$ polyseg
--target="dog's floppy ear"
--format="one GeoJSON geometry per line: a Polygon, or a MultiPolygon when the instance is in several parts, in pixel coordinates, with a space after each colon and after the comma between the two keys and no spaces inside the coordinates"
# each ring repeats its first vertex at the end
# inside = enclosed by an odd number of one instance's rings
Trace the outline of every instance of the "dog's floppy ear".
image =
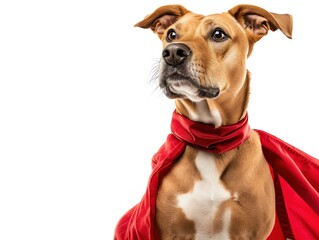
{"type": "Polygon", "coordinates": [[[269,30],[275,31],[279,28],[288,38],[292,38],[292,16],[288,14],[278,14],[269,12],[262,8],[256,6],[250,5],[242,4],[234,7],[228,11],[240,24],[245,30],[249,40],[250,44],[250,53],[254,43],[261,39],[261,38],[267,34],[269,30]]]}
{"type": "Polygon", "coordinates": [[[149,28],[161,38],[165,30],[166,29],[174,23],[182,16],[190,11],[188,10],[184,7],[180,5],[168,5],[157,8],[153,13],[152,13],[148,15],[141,21],[134,25],[137,27],[145,28],[145,29],[149,28]]]}

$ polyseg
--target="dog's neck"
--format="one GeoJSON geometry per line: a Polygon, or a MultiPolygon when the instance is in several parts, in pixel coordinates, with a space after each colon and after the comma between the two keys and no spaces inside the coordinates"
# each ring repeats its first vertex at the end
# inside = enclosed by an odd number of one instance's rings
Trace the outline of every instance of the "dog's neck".
{"type": "Polygon", "coordinates": [[[175,99],[176,111],[194,121],[202,122],[204,123],[213,124],[217,127],[224,125],[229,125],[234,124],[238,122],[245,116],[249,98],[250,84],[250,78],[248,70],[247,73],[246,78],[242,87],[236,92],[231,90],[227,90],[220,95],[217,99],[204,99],[199,102],[193,102],[188,99],[175,99]]]}

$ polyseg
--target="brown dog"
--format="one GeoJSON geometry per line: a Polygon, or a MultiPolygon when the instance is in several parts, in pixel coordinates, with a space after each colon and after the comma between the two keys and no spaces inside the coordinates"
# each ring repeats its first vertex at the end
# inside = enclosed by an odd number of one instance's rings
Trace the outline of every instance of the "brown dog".
{"type": "MultiPolygon", "coordinates": [[[[246,61],[253,49],[254,44],[270,31],[280,30],[291,39],[292,23],[291,15],[271,13],[257,6],[245,5],[239,5],[224,13],[205,16],[193,13],[179,5],[162,6],[156,10],[135,26],[152,29],[163,42],[163,48],[159,71],[159,83],[165,94],[176,101],[176,111],[194,121],[212,124],[217,128],[221,126],[234,124],[245,118],[249,95],[250,76],[246,68],[246,61]]],[[[183,239],[246,239],[259,240],[266,239],[273,227],[275,216],[275,201],[272,177],[262,151],[258,134],[253,131],[248,140],[238,147],[222,154],[213,154],[202,151],[192,146],[188,145],[179,160],[162,180],[157,194],[156,211],[156,222],[162,240],[183,239]]]]}

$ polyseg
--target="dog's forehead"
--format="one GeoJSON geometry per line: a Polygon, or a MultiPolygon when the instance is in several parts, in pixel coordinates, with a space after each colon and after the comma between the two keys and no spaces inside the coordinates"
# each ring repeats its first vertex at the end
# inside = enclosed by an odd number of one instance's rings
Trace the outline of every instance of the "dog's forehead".
{"type": "Polygon", "coordinates": [[[175,27],[176,29],[181,31],[183,30],[192,31],[196,29],[198,27],[202,20],[205,16],[198,14],[196,14],[191,12],[186,14],[183,17],[179,18],[179,20],[175,23],[175,27]]]}
{"type": "Polygon", "coordinates": [[[190,30],[194,30],[198,28],[200,28],[205,31],[206,30],[208,31],[217,26],[227,28],[231,28],[236,26],[236,24],[239,28],[239,25],[235,18],[230,15],[230,14],[226,12],[224,13],[216,13],[204,16],[199,14],[193,13],[189,13],[185,15],[177,21],[176,25],[176,29],[181,30],[186,30],[184,29],[190,30]]]}

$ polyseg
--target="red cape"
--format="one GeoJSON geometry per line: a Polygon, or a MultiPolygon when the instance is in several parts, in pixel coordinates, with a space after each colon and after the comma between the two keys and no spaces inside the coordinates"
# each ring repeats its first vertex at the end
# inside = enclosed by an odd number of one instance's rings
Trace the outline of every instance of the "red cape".
{"type": "MultiPolygon", "coordinates": [[[[319,240],[319,160],[286,143],[274,136],[266,132],[259,130],[255,130],[259,133],[264,155],[269,165],[273,176],[276,196],[276,220],[275,225],[270,235],[266,240],[282,240],[286,239],[307,240],[319,240]]],[[[216,153],[221,153],[238,146],[249,137],[250,133],[247,116],[237,124],[215,128],[213,125],[194,122],[174,112],[171,128],[173,134],[169,134],[166,141],[152,159],[152,164],[153,170],[149,179],[147,190],[141,201],[123,216],[116,227],[114,239],[119,240],[161,240],[156,228],[155,219],[155,214],[156,198],[158,186],[162,178],[171,168],[174,163],[183,152],[187,144],[190,144],[205,151],[216,153]]]]}

